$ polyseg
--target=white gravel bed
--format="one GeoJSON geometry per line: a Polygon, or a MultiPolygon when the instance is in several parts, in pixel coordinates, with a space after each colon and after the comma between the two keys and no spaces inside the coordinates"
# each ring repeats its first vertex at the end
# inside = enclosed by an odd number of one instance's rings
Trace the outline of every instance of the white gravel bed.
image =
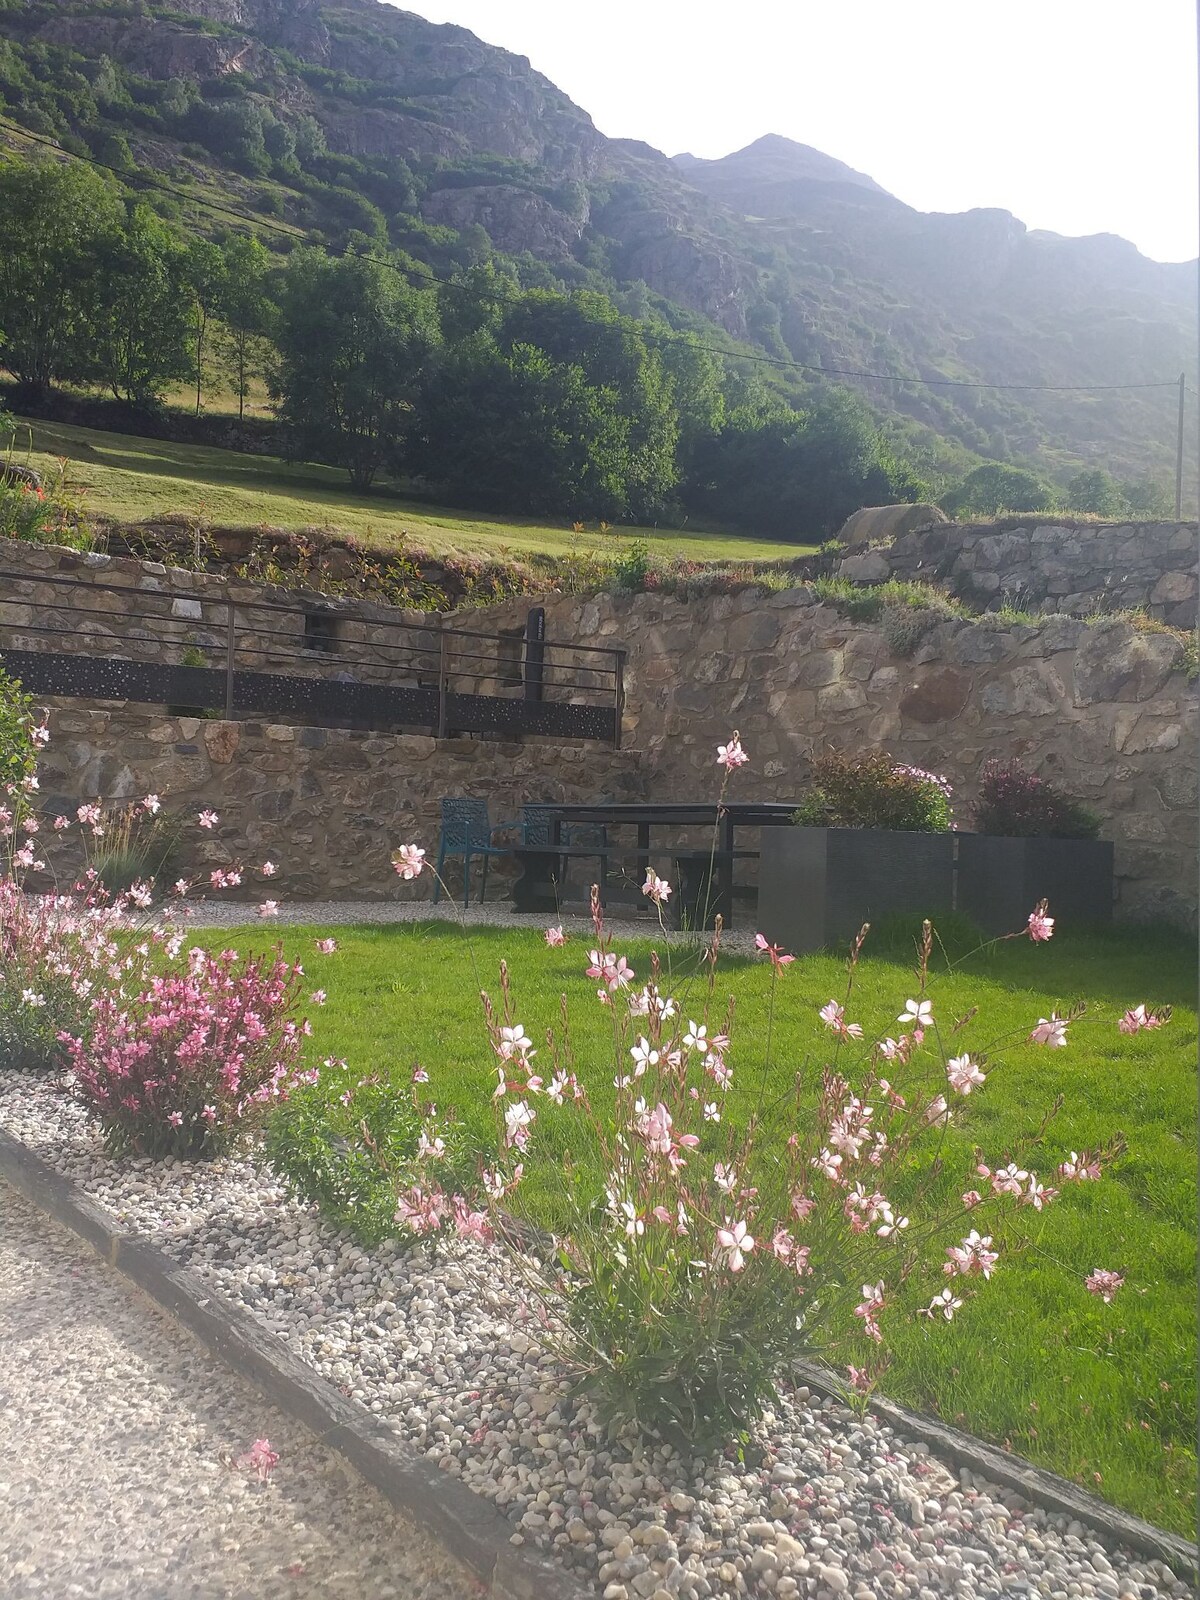
{"type": "MultiPolygon", "coordinates": [[[[561,925],[566,934],[580,943],[593,937],[591,918],[581,913],[528,914],[515,912],[508,901],[490,901],[465,908],[442,899],[436,907],[429,901],[304,901],[281,899],[276,916],[260,918],[254,903],[209,900],[195,903],[188,919],[188,928],[299,925],[330,927],[358,924],[406,924],[439,921],[458,923],[468,927],[491,926],[526,928],[541,934],[549,927],[561,925]]],[[[638,939],[687,945],[699,942],[696,934],[667,929],[666,933],[654,917],[605,921],[610,940],[638,939]]],[[[723,932],[722,947],[742,954],[753,952],[754,928],[742,927],[723,932]]]]}
{"type": "Polygon", "coordinates": [[[514,1537],[550,1549],[608,1600],[757,1596],[914,1600],[1031,1595],[1057,1600],[1186,1597],[1191,1592],[1164,1564],[1114,1547],[1092,1529],[941,1464],[922,1446],[799,1387],[758,1426],[744,1459],[690,1460],[663,1446],[609,1441],[587,1402],[571,1398],[555,1359],[538,1348],[538,1324],[509,1285],[501,1258],[481,1251],[436,1257],[391,1247],[367,1254],[292,1200],[270,1172],[247,1158],[204,1164],[111,1163],[80,1108],[43,1078],[0,1071],[0,1121],[116,1216],[262,1318],[292,1349],[386,1420],[401,1438],[500,1506],[517,1527],[514,1537]]]}
{"type": "Polygon", "coordinates": [[[221,1366],[89,1250],[0,1182],[0,1593],[8,1600],[106,1600],[111,1597],[223,1600],[247,1595],[266,1600],[465,1600],[479,1588],[459,1564],[347,1470],[340,1458],[221,1366]],[[280,1457],[266,1482],[235,1460],[263,1436],[280,1457]]]}

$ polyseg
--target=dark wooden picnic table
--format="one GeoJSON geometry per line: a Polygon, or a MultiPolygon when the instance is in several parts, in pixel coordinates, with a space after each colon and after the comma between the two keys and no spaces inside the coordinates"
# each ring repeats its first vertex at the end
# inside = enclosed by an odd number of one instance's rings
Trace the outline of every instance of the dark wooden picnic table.
{"type": "MultiPolygon", "coordinates": [[[[517,850],[525,875],[514,888],[514,899],[520,904],[525,883],[525,899],[530,909],[550,909],[533,893],[555,864],[570,854],[605,856],[618,850],[608,842],[608,830],[632,828],[637,832],[635,846],[638,878],[644,878],[651,856],[653,831],[708,828],[713,850],[714,901],[728,925],[731,915],[735,852],[738,857],[755,853],[736,849],[737,830],[791,824],[796,802],[729,801],[696,803],[649,803],[538,804],[535,809],[548,828],[548,844],[517,850]],[[581,824],[603,828],[605,844],[593,846],[564,845],[564,829],[581,824]]],[[[708,855],[708,850],[687,852],[697,857],[708,855]]]]}

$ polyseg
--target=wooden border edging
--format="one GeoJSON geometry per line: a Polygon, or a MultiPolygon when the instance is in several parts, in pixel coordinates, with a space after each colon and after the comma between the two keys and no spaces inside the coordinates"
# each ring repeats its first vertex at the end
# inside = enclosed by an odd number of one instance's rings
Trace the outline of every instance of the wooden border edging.
{"type": "MultiPolygon", "coordinates": [[[[1195,1582],[1200,1572],[1200,1547],[1108,1503],[1077,1485],[1017,1455],[988,1444],[923,1413],[914,1413],[883,1397],[872,1395],[867,1408],[879,1419],[904,1434],[931,1446],[940,1458],[1017,1492],[1027,1501],[1051,1511],[1067,1513],[1113,1541],[1165,1562],[1181,1577],[1195,1582]]],[[[792,1369],[809,1387],[827,1396],[839,1396],[839,1384],[830,1371],[808,1362],[796,1362],[792,1369]]]]}
{"type": "MultiPolygon", "coordinates": [[[[511,1545],[512,1526],[484,1499],[403,1446],[362,1403],[346,1397],[260,1324],[254,1314],[215,1295],[191,1269],[180,1267],[156,1247],[122,1231],[114,1219],[20,1141],[0,1129],[0,1176],[31,1202],[80,1237],[201,1340],[208,1349],[257,1386],[267,1398],[337,1451],[397,1509],[420,1521],[481,1580],[493,1600],[593,1600],[597,1592],[536,1551],[511,1545]]],[[[1194,1581],[1200,1573],[1200,1547],[1106,1503],[1066,1479],[922,1414],[909,1411],[882,1397],[872,1397],[868,1407],[880,1420],[935,1449],[940,1457],[1011,1489],[1033,1504],[1077,1518],[1112,1540],[1167,1563],[1178,1576],[1194,1581]]],[[[791,1370],[812,1389],[836,1397],[840,1389],[830,1370],[800,1361],[791,1370]]]]}
{"type": "Polygon", "coordinates": [[[361,1402],[346,1397],[263,1326],[253,1314],[213,1293],[196,1273],[178,1265],[156,1247],[123,1231],[118,1222],[23,1144],[0,1129],[0,1176],[34,1205],[79,1236],[241,1376],[251,1381],[268,1399],[334,1449],[394,1507],[420,1523],[482,1583],[491,1600],[593,1600],[596,1592],[539,1552],[511,1544],[514,1528],[490,1503],[402,1444],[361,1402]]]}

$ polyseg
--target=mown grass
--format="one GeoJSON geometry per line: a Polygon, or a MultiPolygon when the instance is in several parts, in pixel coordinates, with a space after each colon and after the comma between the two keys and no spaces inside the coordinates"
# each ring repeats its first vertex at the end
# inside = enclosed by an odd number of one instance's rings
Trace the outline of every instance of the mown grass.
{"type": "Polygon", "coordinates": [[[747,561],[793,559],[816,548],[732,535],[615,525],[603,534],[594,525],[577,535],[569,525],[498,516],[482,517],[407,500],[383,487],[366,497],[351,493],[344,472],[314,464],[287,464],[277,458],[117,434],[57,423],[22,420],[14,451],[23,461],[32,434],[31,464],[40,470],[52,470],[58,457],[68,460],[67,486],[89,510],[129,523],[182,514],[220,525],[297,529],[315,527],[353,535],[377,549],[411,548],[432,554],[491,557],[537,553],[551,556],[618,555],[634,539],[644,542],[662,560],[680,554],[697,561],[747,561]]]}
{"type": "MultiPolygon", "coordinates": [[[[1022,1151],[1057,1094],[1065,1100],[1032,1164],[1046,1178],[1065,1155],[1124,1132],[1129,1152],[1099,1185],[1073,1187],[1041,1216],[1025,1208],[1003,1241],[1002,1265],[990,1284],[979,1284],[952,1325],[896,1315],[887,1331],[894,1357],[882,1385],[890,1395],[1027,1456],[1162,1526],[1189,1534],[1195,1525],[1195,1220],[1196,1040],[1194,952],[1167,934],[1067,935],[1040,949],[1023,942],[1000,946],[935,979],[933,995],[942,1020],[981,1008],[955,1047],[978,1049],[1001,1035],[1015,1041],[992,1057],[986,1089],[958,1105],[962,1126],[949,1137],[948,1190],[958,1194],[976,1141],[993,1162],[1022,1151]],[[1081,998],[1090,1004],[1065,1050],[1051,1051],[1022,1041],[1038,1018],[1081,998]],[[1138,1001],[1177,1008],[1165,1031],[1120,1036],[1114,1024],[1124,1006],[1138,1001]],[[1128,1282],[1111,1306],[1087,1294],[1082,1278],[1095,1267],[1126,1269],[1128,1282]]],[[[282,930],[282,943],[330,997],[313,1015],[313,1058],[343,1057],[355,1073],[388,1072],[406,1084],[417,1061],[430,1072],[430,1094],[483,1142],[492,1138],[492,1062],[481,1024],[479,987],[496,992],[499,961],[509,961],[519,1018],[535,1038],[559,1022],[560,996],[570,997],[572,1035],[580,1071],[596,1101],[603,1102],[613,1071],[611,1028],[582,972],[585,952],[578,941],[552,951],[530,930],[472,929],[469,944],[454,926],[430,925],[282,930]],[[312,939],[332,930],[341,942],[335,957],[317,956],[312,939]]],[[[796,961],[776,988],[770,1064],[765,1057],[771,974],[760,964],[730,960],[718,975],[717,997],[735,996],[736,1108],[756,1105],[764,1082],[777,1087],[828,1058],[829,1040],[815,1013],[845,982],[842,961],[823,955],[796,961]]],[[[896,1029],[895,1017],[911,988],[911,956],[905,943],[885,943],[860,969],[851,1010],[872,1038],[896,1029]]],[[[560,1182],[565,1159],[588,1166],[573,1118],[541,1103],[537,1161],[560,1182]]],[[[695,1016],[703,991],[678,951],[670,987],[695,1016]]],[[[552,1223],[558,1208],[554,1181],[537,1189],[543,1218],[552,1223]]],[[[626,950],[640,978],[648,972],[649,944],[626,950]]],[[[242,940],[266,939],[259,927],[242,940]]]]}

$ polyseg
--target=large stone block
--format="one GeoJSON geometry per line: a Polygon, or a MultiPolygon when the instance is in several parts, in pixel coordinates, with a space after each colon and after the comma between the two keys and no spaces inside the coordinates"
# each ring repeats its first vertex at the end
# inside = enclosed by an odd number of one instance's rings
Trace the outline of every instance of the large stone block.
{"type": "Polygon", "coordinates": [[[1169,635],[1134,632],[1126,626],[1097,624],[1088,629],[1076,656],[1074,668],[1074,701],[1077,706],[1085,706],[1106,700],[1146,700],[1158,691],[1179,664],[1181,652],[1178,642],[1169,635]]]}
{"type": "Polygon", "coordinates": [[[965,708],[971,689],[971,680],[967,675],[950,668],[943,668],[925,674],[908,688],[900,700],[899,709],[901,718],[924,725],[932,725],[956,717],[965,708]]]}

